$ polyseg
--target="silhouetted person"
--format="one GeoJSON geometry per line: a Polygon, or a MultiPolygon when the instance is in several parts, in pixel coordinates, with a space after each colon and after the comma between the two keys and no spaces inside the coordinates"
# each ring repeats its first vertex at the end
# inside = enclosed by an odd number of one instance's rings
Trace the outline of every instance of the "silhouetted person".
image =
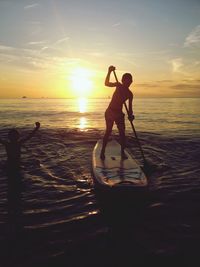
{"type": "Polygon", "coordinates": [[[18,169],[20,166],[21,154],[21,146],[28,140],[33,137],[36,132],[40,127],[40,123],[38,122],[35,123],[36,126],[32,132],[28,135],[24,137],[21,137],[20,134],[17,129],[11,129],[8,133],[8,140],[4,140],[0,139],[0,143],[4,145],[6,150],[7,156],[7,169],[10,171],[16,169],[18,169]]]}
{"type": "Polygon", "coordinates": [[[110,66],[105,80],[105,85],[109,87],[116,87],[111,100],[108,107],[105,112],[106,127],[106,131],[104,136],[103,139],[103,143],[101,152],[100,156],[103,161],[105,158],[105,150],[110,134],[111,134],[114,122],[116,123],[119,133],[120,137],[121,151],[121,155],[122,159],[127,159],[127,157],[124,151],[126,143],[125,140],[125,121],[124,117],[125,115],[122,110],[123,110],[123,105],[126,100],[129,100],[128,109],[128,119],[132,121],[134,118],[132,107],[133,95],[129,88],[133,80],[132,79],[132,74],[128,73],[123,74],[122,78],[121,83],[117,82],[110,82],[110,76],[111,72],[115,70],[115,66],[110,66]]]}
{"type": "Polygon", "coordinates": [[[22,174],[20,171],[21,148],[24,143],[34,136],[36,132],[40,127],[40,122],[35,123],[36,126],[33,131],[26,136],[25,137],[21,137],[17,129],[12,129],[8,132],[8,136],[7,140],[0,139],[0,143],[4,145],[6,150],[7,156],[7,162],[6,166],[8,181],[7,199],[8,201],[8,224],[9,230],[11,237],[14,232],[18,231],[22,227],[20,222],[21,218],[21,210],[22,206],[21,204],[22,182],[22,174]]]}

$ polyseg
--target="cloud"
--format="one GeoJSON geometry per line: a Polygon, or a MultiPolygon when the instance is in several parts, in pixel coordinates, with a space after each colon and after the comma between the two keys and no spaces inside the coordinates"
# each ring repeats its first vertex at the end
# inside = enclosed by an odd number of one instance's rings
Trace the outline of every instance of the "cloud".
{"type": "Polygon", "coordinates": [[[47,58],[42,57],[37,50],[32,49],[18,48],[2,45],[0,45],[0,62],[1,62],[8,65],[12,67],[14,66],[18,68],[36,70],[43,69],[47,65],[46,60],[48,63],[47,58]]]}
{"type": "Polygon", "coordinates": [[[185,42],[184,43],[184,47],[199,46],[200,44],[200,25],[198,25],[186,38],[185,42]]]}
{"type": "Polygon", "coordinates": [[[152,83],[139,83],[141,84],[138,83],[134,85],[136,85],[136,86],[148,88],[154,88],[160,86],[158,84],[152,83]]]}
{"type": "Polygon", "coordinates": [[[27,23],[34,25],[41,25],[41,22],[39,21],[30,21],[27,23]]]}
{"type": "Polygon", "coordinates": [[[60,44],[64,42],[69,41],[70,37],[67,36],[63,38],[58,40],[53,44],[55,45],[60,44]]]}
{"type": "Polygon", "coordinates": [[[171,88],[180,91],[178,90],[184,91],[188,91],[192,90],[198,92],[200,92],[200,83],[193,84],[187,83],[181,83],[174,85],[169,88],[171,88]]]}
{"type": "Polygon", "coordinates": [[[118,27],[122,24],[119,22],[114,24],[113,23],[112,27],[118,27]]]}
{"type": "Polygon", "coordinates": [[[172,83],[174,81],[172,80],[158,80],[157,83],[163,83],[161,84],[168,83],[172,83]]]}
{"type": "Polygon", "coordinates": [[[0,54],[2,50],[3,52],[6,51],[12,51],[15,49],[12,47],[8,46],[0,45],[0,54]]]}
{"type": "Polygon", "coordinates": [[[175,58],[170,61],[170,62],[172,66],[172,71],[175,72],[181,72],[181,68],[183,67],[183,62],[182,58],[175,58]]]}
{"type": "Polygon", "coordinates": [[[180,84],[176,84],[168,88],[172,90],[172,94],[177,96],[192,97],[200,97],[200,83],[178,83],[180,84]]]}
{"type": "Polygon", "coordinates": [[[184,79],[178,83],[176,83],[170,86],[169,88],[174,90],[178,92],[184,92],[191,93],[197,96],[198,95],[200,95],[200,80],[198,79],[184,79]]]}
{"type": "Polygon", "coordinates": [[[38,7],[40,5],[37,3],[35,3],[30,5],[24,6],[24,9],[30,9],[38,7]]]}
{"type": "MultiPolygon", "coordinates": [[[[62,74],[66,75],[67,67],[73,65],[77,65],[82,59],[76,58],[59,56],[54,54],[54,56],[50,53],[41,53],[41,48],[39,51],[36,46],[32,46],[33,49],[22,48],[18,48],[2,45],[0,45],[0,64],[11,68],[15,68],[15,71],[44,71],[48,70],[48,73],[56,73],[62,75],[62,74]]],[[[42,51],[46,50],[49,47],[43,46],[42,51]]]]}
{"type": "Polygon", "coordinates": [[[103,57],[106,55],[104,53],[100,52],[89,52],[88,54],[89,56],[98,57],[103,57]]]}
{"type": "Polygon", "coordinates": [[[198,53],[194,54],[193,52],[192,57],[189,53],[185,55],[182,55],[182,57],[178,57],[170,60],[169,62],[171,66],[172,70],[173,73],[176,74],[184,76],[182,77],[185,78],[189,78],[187,79],[195,78],[199,77],[200,66],[200,62],[194,57],[198,57],[199,56],[198,53]]]}
{"type": "Polygon", "coordinates": [[[46,41],[31,41],[33,42],[29,42],[28,45],[42,45],[46,44],[46,41]]]}

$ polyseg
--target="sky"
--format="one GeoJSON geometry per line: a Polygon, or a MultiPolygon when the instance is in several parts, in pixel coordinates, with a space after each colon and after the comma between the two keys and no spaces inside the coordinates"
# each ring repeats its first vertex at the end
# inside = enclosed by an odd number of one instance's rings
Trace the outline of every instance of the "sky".
{"type": "MultiPolygon", "coordinates": [[[[112,95],[114,88],[105,88],[104,82],[108,67],[114,64],[119,80],[126,71],[133,75],[133,83],[130,88],[136,97],[200,97],[200,0],[105,0],[0,0],[0,98],[12,98],[25,96],[34,98],[105,97],[112,95]]],[[[110,79],[114,81],[114,76],[110,79]]]]}

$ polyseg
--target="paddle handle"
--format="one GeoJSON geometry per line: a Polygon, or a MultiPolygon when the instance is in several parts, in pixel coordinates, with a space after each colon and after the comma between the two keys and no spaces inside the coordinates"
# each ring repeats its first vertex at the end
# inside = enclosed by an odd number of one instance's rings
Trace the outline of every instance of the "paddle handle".
{"type": "Polygon", "coordinates": [[[115,71],[114,69],[113,71],[117,84],[119,82],[115,71]]]}

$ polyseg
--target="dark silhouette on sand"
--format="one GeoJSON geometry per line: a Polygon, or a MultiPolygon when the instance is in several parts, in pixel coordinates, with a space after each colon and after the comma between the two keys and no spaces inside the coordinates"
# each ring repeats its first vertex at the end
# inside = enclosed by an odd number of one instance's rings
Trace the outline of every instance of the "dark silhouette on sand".
{"type": "Polygon", "coordinates": [[[105,81],[105,85],[109,87],[116,87],[116,89],[113,94],[111,101],[108,107],[105,112],[106,127],[106,131],[104,136],[103,139],[103,143],[100,157],[103,161],[105,158],[105,151],[106,147],[110,134],[111,134],[114,123],[116,123],[119,132],[121,148],[121,155],[122,159],[127,159],[127,157],[124,151],[124,150],[126,146],[125,127],[125,118],[124,120],[125,115],[122,110],[123,110],[123,105],[126,100],[129,100],[128,109],[128,119],[133,122],[134,118],[133,111],[132,107],[133,95],[129,88],[133,80],[132,79],[132,74],[128,73],[123,74],[122,79],[122,83],[116,82],[110,82],[110,76],[112,71],[116,71],[114,66],[109,66],[108,71],[105,81]]]}

